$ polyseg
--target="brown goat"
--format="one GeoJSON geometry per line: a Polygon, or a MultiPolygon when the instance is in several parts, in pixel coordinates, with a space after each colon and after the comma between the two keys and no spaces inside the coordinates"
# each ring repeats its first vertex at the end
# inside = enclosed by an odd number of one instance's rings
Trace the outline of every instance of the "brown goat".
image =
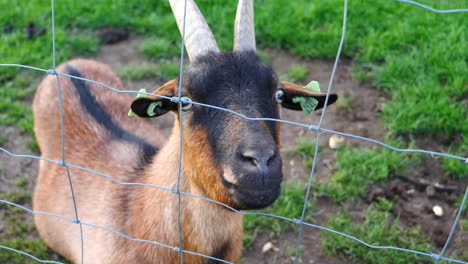
{"type": "MultiPolygon", "coordinates": [[[[282,180],[281,161],[278,149],[279,141],[279,123],[268,121],[250,121],[226,112],[193,104],[187,101],[180,104],[156,97],[140,98],[133,101],[128,96],[119,96],[104,87],[81,80],[60,76],[63,104],[65,141],[65,162],[106,174],[122,182],[135,182],[176,189],[180,143],[183,149],[180,191],[213,199],[238,209],[253,209],[266,207],[278,197],[282,180]],[[140,117],[155,117],[171,111],[176,117],[172,134],[168,139],[152,125],[139,118],[127,116],[129,106],[140,117]],[[183,109],[183,141],[180,142],[179,106],[183,109]]],[[[216,42],[203,17],[193,1],[189,0],[187,5],[186,48],[191,63],[182,81],[182,95],[198,102],[231,109],[251,117],[279,118],[279,104],[290,109],[301,110],[300,105],[291,101],[295,96],[314,97],[319,101],[317,109],[324,106],[325,94],[315,93],[303,87],[285,82],[278,82],[271,68],[263,64],[255,53],[255,38],[253,24],[253,0],[240,0],[236,17],[234,52],[219,52],[216,42]]],[[[178,216],[178,198],[172,192],[148,187],[123,185],[86,171],[70,168],[79,219],[84,222],[112,229],[134,238],[159,242],[174,247],[179,247],[178,216]]],[[[242,250],[242,216],[220,205],[197,198],[181,196],[182,249],[234,262],[239,260],[242,250]]],[[[116,263],[129,264],[162,263],[179,263],[179,252],[165,247],[129,240],[113,233],[89,226],[83,226],[84,250],[84,263],[116,263]]],[[[56,76],[47,76],[41,83],[34,98],[33,109],[35,120],[34,128],[43,157],[61,161],[61,128],[56,76]]],[[[34,210],[52,213],[74,218],[75,212],[65,167],[42,160],[34,196],[34,210]]],[[[79,225],[62,219],[44,215],[35,215],[35,222],[41,236],[52,249],[77,264],[81,261],[79,225]]],[[[97,81],[120,90],[124,89],[120,79],[108,66],[91,60],[75,59],[60,65],[56,71],[97,81]]],[[[176,96],[179,79],[167,82],[153,93],[170,97],[176,96]]],[[[184,1],[171,0],[171,7],[181,30],[184,1]]],[[[218,263],[210,259],[184,253],[184,264],[218,263]]],[[[336,95],[330,95],[329,104],[337,100],[336,95]]]]}

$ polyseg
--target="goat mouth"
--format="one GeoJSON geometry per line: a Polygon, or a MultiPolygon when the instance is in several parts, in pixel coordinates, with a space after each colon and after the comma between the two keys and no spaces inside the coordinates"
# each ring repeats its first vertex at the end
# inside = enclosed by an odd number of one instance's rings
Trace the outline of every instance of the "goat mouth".
{"type": "Polygon", "coordinates": [[[260,209],[265,207],[271,204],[276,200],[279,195],[281,191],[281,184],[270,186],[255,187],[249,186],[242,186],[230,183],[223,179],[223,182],[227,189],[231,197],[235,201],[237,209],[260,209]]]}

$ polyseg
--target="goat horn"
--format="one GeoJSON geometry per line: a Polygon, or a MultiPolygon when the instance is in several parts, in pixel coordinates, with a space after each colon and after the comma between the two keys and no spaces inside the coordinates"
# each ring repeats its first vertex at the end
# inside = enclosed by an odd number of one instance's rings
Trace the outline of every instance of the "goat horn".
{"type": "MultiPolygon", "coordinates": [[[[219,49],[215,39],[205,19],[196,4],[193,0],[187,0],[185,34],[185,45],[190,61],[192,61],[199,55],[206,52],[211,51],[219,52],[219,49]]],[[[185,0],[169,0],[170,4],[178,26],[181,33],[183,32],[184,10],[185,0]]]]}
{"type": "Polygon", "coordinates": [[[238,51],[251,50],[255,51],[256,49],[255,33],[254,22],[254,15],[253,0],[239,0],[236,15],[234,33],[234,51],[238,51]]]}

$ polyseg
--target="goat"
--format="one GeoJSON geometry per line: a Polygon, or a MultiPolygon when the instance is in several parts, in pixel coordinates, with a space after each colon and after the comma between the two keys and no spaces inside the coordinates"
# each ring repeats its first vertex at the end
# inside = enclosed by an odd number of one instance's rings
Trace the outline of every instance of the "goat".
{"type": "MultiPolygon", "coordinates": [[[[177,185],[179,143],[183,149],[180,191],[210,198],[240,210],[263,208],[274,202],[280,193],[282,178],[282,166],[279,151],[279,123],[270,121],[250,121],[223,111],[192,104],[187,100],[175,102],[155,96],[133,100],[125,96],[117,96],[111,91],[95,84],[76,79],[60,76],[63,105],[65,142],[64,153],[66,162],[106,174],[122,182],[137,182],[175,189],[177,185]],[[126,116],[129,106],[139,117],[154,117],[170,112],[176,115],[172,133],[168,139],[157,129],[145,120],[126,116]],[[180,143],[179,106],[183,112],[182,127],[183,139],[180,143]]],[[[240,0],[237,8],[233,52],[221,52],[204,18],[193,0],[188,0],[185,45],[190,62],[183,80],[174,79],[155,90],[153,94],[170,97],[177,96],[178,83],[182,82],[182,95],[198,102],[231,109],[251,117],[268,118],[279,118],[279,106],[301,111],[301,106],[291,100],[296,96],[311,97],[318,99],[318,109],[324,106],[326,94],[317,93],[296,84],[278,81],[272,69],[261,62],[256,53],[253,13],[253,0],[240,0]]],[[[134,238],[159,242],[174,247],[179,247],[177,196],[170,192],[143,186],[121,185],[83,170],[69,168],[75,194],[77,210],[81,221],[112,229],[134,238]]],[[[242,251],[243,217],[221,205],[193,197],[181,196],[182,249],[234,262],[239,261],[242,251]]],[[[129,240],[110,232],[83,225],[84,263],[164,263],[179,263],[180,252],[165,247],[129,240]]],[[[60,140],[61,128],[56,76],[46,76],[39,86],[33,102],[34,126],[42,157],[58,160],[62,160],[60,140]]],[[[52,213],[74,218],[75,212],[65,167],[41,160],[34,196],[34,210],[52,213]]],[[[79,225],[47,215],[35,215],[35,222],[40,235],[51,248],[73,262],[81,262],[79,225]]],[[[94,80],[121,90],[125,89],[118,76],[106,65],[88,59],[74,59],[59,66],[56,71],[94,80]]],[[[184,0],[169,0],[180,31],[182,31],[184,0]]],[[[212,260],[191,254],[184,254],[184,262],[192,264],[218,263],[212,260]]],[[[338,96],[331,94],[328,103],[334,103],[338,96]]]]}

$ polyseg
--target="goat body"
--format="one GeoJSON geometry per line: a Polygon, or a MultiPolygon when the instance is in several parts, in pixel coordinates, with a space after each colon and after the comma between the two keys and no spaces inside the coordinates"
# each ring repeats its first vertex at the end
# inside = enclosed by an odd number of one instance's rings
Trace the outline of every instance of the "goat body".
{"type": "MultiPolygon", "coordinates": [[[[90,169],[110,176],[122,182],[137,182],[175,189],[177,184],[179,148],[179,127],[176,119],[171,137],[166,141],[165,136],[153,126],[137,118],[131,118],[125,115],[132,100],[126,95],[117,96],[114,92],[98,85],[66,77],[60,77],[63,105],[65,141],[65,161],[70,164],[90,169]]],[[[149,187],[120,185],[108,179],[83,170],[69,168],[80,221],[112,229],[134,238],[159,242],[174,247],[179,247],[177,216],[178,198],[171,192],[149,187]]],[[[183,238],[183,249],[232,261],[239,259],[242,246],[242,216],[218,205],[199,199],[181,196],[181,222],[183,238]]],[[[110,232],[83,225],[84,247],[84,263],[178,263],[179,252],[160,246],[129,240],[110,232]]],[[[42,81],[35,96],[33,106],[36,134],[43,157],[61,161],[60,112],[56,76],[48,76],[42,81]]],[[[41,160],[39,177],[34,196],[34,210],[75,218],[74,208],[65,167],[41,160]]],[[[78,263],[81,257],[79,225],[62,219],[43,215],[35,215],[35,221],[40,234],[53,249],[65,257],[78,263]]],[[[59,66],[57,71],[95,80],[118,89],[123,89],[122,83],[109,67],[91,60],[77,59],[59,66]]],[[[206,196],[197,186],[189,183],[184,169],[181,174],[180,191],[206,196]]],[[[207,263],[207,259],[189,254],[184,254],[185,263],[207,263]]],[[[189,154],[184,158],[184,163],[190,163],[191,158],[189,154]]],[[[198,142],[199,147],[203,149],[203,142],[198,142]]],[[[188,164],[183,168],[191,168],[188,164]]]]}

